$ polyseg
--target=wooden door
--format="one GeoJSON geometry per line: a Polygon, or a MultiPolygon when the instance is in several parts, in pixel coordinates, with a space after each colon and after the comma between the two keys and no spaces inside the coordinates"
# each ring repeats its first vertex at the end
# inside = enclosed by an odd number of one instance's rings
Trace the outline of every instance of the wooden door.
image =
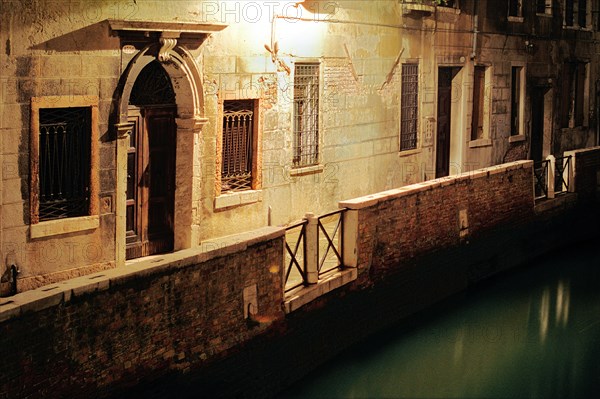
{"type": "Polygon", "coordinates": [[[436,166],[436,177],[443,177],[449,175],[450,163],[450,146],[451,124],[451,96],[452,88],[453,68],[439,68],[438,79],[438,101],[437,124],[437,137],[436,166]]]}
{"type": "Polygon", "coordinates": [[[169,251],[173,250],[173,235],[175,171],[175,154],[176,130],[175,119],[176,111],[174,107],[130,107],[129,120],[135,124],[130,139],[130,145],[128,150],[127,175],[126,231],[126,258],[130,259],[169,251]]]}

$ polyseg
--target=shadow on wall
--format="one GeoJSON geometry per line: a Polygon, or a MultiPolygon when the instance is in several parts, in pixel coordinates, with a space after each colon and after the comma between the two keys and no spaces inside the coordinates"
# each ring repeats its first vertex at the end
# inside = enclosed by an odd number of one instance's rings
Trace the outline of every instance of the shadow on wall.
{"type": "Polygon", "coordinates": [[[514,161],[524,160],[528,159],[528,154],[529,150],[527,142],[520,142],[511,144],[509,148],[506,152],[503,159],[502,163],[516,162],[514,161]]]}
{"type": "Polygon", "coordinates": [[[108,19],[71,32],[34,45],[29,48],[32,50],[41,50],[63,52],[91,51],[102,50],[115,50],[119,49],[119,41],[118,37],[110,35],[110,29],[108,19]]]}

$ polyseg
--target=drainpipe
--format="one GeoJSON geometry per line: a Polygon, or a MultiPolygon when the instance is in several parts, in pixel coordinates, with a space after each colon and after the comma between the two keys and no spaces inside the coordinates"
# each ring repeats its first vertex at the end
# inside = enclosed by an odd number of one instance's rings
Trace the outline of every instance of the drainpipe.
{"type": "Polygon", "coordinates": [[[474,0],[473,3],[473,38],[471,58],[473,60],[475,59],[477,54],[478,38],[479,29],[478,24],[479,26],[478,19],[478,0],[474,0]]]}

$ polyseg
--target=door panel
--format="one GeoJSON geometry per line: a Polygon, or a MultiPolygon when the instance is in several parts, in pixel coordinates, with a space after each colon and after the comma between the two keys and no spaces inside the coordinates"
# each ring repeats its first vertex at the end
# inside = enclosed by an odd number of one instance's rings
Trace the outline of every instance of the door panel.
{"type": "Polygon", "coordinates": [[[131,107],[129,119],[135,122],[135,129],[128,153],[127,236],[126,258],[129,259],[173,250],[173,229],[175,166],[175,146],[176,132],[174,107],[153,107],[135,108],[131,107]]]}
{"type": "Polygon", "coordinates": [[[451,102],[452,80],[453,75],[452,68],[439,68],[438,79],[438,104],[437,127],[437,141],[436,164],[436,177],[443,177],[449,175],[450,159],[450,145],[451,123],[451,102]]]}

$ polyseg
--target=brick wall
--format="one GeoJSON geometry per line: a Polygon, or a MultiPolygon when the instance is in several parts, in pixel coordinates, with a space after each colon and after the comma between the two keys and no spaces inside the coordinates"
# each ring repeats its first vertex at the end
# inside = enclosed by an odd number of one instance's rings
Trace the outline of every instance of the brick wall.
{"type": "Polygon", "coordinates": [[[574,186],[575,190],[578,194],[579,201],[584,202],[590,202],[598,198],[598,188],[600,184],[599,174],[600,172],[600,147],[594,147],[594,148],[572,151],[565,152],[565,156],[572,155],[574,156],[574,186]]]}
{"type": "Polygon", "coordinates": [[[359,273],[364,283],[369,279],[380,280],[417,257],[456,245],[491,229],[509,223],[524,223],[533,216],[532,161],[519,161],[447,178],[438,179],[340,203],[342,207],[358,210],[357,252],[359,273]],[[463,221],[461,226],[461,212],[463,221]]]}
{"type": "Polygon", "coordinates": [[[235,347],[266,331],[271,323],[284,317],[281,307],[282,290],[281,277],[283,230],[268,228],[250,238],[244,237],[233,240],[232,244],[213,243],[208,252],[184,251],[183,255],[172,254],[93,276],[88,276],[41,290],[34,290],[12,297],[10,303],[2,299],[0,326],[0,398],[37,397],[95,397],[110,389],[119,389],[174,372],[186,372],[222,356],[235,347]],[[256,284],[258,310],[255,323],[244,320],[243,290],[256,284]]]}

